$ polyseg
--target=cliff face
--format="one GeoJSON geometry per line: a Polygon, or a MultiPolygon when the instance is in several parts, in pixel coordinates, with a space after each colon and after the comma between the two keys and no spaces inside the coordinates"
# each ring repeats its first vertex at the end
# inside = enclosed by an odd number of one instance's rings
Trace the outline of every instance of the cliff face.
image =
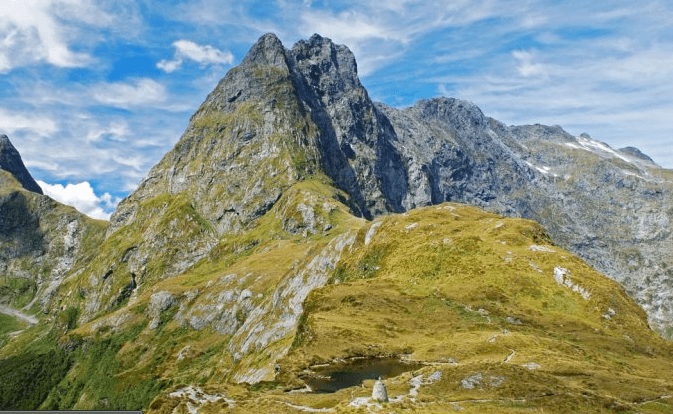
{"type": "Polygon", "coordinates": [[[19,154],[6,135],[2,134],[0,137],[0,169],[10,173],[21,185],[25,189],[39,194],[43,194],[41,189],[27,170],[19,154]]]}

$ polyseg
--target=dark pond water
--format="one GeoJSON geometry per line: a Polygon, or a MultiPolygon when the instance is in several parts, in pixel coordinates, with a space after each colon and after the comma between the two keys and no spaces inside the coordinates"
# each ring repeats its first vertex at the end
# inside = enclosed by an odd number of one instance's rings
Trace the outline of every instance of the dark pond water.
{"type": "Polygon", "coordinates": [[[424,364],[404,362],[397,358],[371,358],[367,359],[360,359],[349,361],[345,363],[331,364],[327,366],[314,367],[312,370],[313,374],[306,374],[300,378],[316,393],[332,393],[344,388],[360,385],[366,380],[371,379],[376,379],[380,376],[383,379],[397,376],[403,373],[415,370],[422,367],[424,364]]]}

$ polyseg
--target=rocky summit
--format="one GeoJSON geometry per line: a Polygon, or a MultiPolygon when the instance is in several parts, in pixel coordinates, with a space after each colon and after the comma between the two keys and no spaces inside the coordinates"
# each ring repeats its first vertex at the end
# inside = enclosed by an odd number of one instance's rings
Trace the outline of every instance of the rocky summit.
{"type": "Polygon", "coordinates": [[[673,171],[662,169],[633,146],[617,150],[584,134],[574,137],[558,126],[508,126],[484,115],[474,103],[438,97],[401,110],[373,102],[358,79],[356,61],[349,49],[317,34],[286,49],[274,34],[262,35],[239,65],[229,71],[194,114],[183,136],[114,212],[109,223],[92,220],[42,195],[6,136],[0,136],[0,318],[0,409],[142,409],[155,413],[203,412],[442,412],[464,409],[468,412],[671,412],[673,345],[673,315],[671,234],[673,171]]]}
{"type": "Polygon", "coordinates": [[[18,152],[12,144],[7,136],[8,135],[0,134],[0,169],[1,169],[13,175],[13,176],[25,189],[39,194],[43,194],[42,190],[27,170],[18,152]]]}

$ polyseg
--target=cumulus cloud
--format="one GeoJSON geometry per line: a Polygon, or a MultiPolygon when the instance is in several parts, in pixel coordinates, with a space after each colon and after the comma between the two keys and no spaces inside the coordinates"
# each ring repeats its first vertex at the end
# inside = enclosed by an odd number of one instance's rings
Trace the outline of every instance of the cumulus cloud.
{"type": "Polygon", "coordinates": [[[172,45],[176,49],[172,60],[162,60],[157,63],[157,67],[165,72],[170,73],[180,68],[185,59],[193,61],[202,65],[213,64],[233,64],[234,56],[228,51],[222,51],[212,46],[208,45],[203,46],[187,40],[177,40],[172,45]]]}
{"type": "Polygon", "coordinates": [[[37,181],[38,185],[42,188],[44,194],[62,203],[73,207],[92,218],[102,220],[109,220],[112,211],[120,201],[118,198],[113,198],[108,192],[100,196],[96,195],[90,183],[86,181],[76,184],[68,184],[64,186],[60,184],[49,184],[42,181],[37,181]]]}

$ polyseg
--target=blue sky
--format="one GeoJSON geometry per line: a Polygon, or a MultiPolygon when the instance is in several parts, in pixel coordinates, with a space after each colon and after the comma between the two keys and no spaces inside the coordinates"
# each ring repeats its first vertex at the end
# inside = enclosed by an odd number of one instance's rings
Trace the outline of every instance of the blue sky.
{"type": "Polygon", "coordinates": [[[356,56],[360,77],[373,99],[398,107],[410,106],[419,99],[442,95],[471,100],[487,114],[507,124],[537,124],[560,125],[573,134],[585,132],[615,148],[635,145],[665,168],[673,168],[673,4],[669,1],[625,1],[477,0],[299,1],[126,0],[0,0],[0,132],[8,135],[31,172],[51,196],[72,204],[91,216],[105,218],[179,139],[191,115],[228,69],[238,64],[252,44],[265,32],[275,32],[287,48],[316,32],[350,48],[356,56]]]}

